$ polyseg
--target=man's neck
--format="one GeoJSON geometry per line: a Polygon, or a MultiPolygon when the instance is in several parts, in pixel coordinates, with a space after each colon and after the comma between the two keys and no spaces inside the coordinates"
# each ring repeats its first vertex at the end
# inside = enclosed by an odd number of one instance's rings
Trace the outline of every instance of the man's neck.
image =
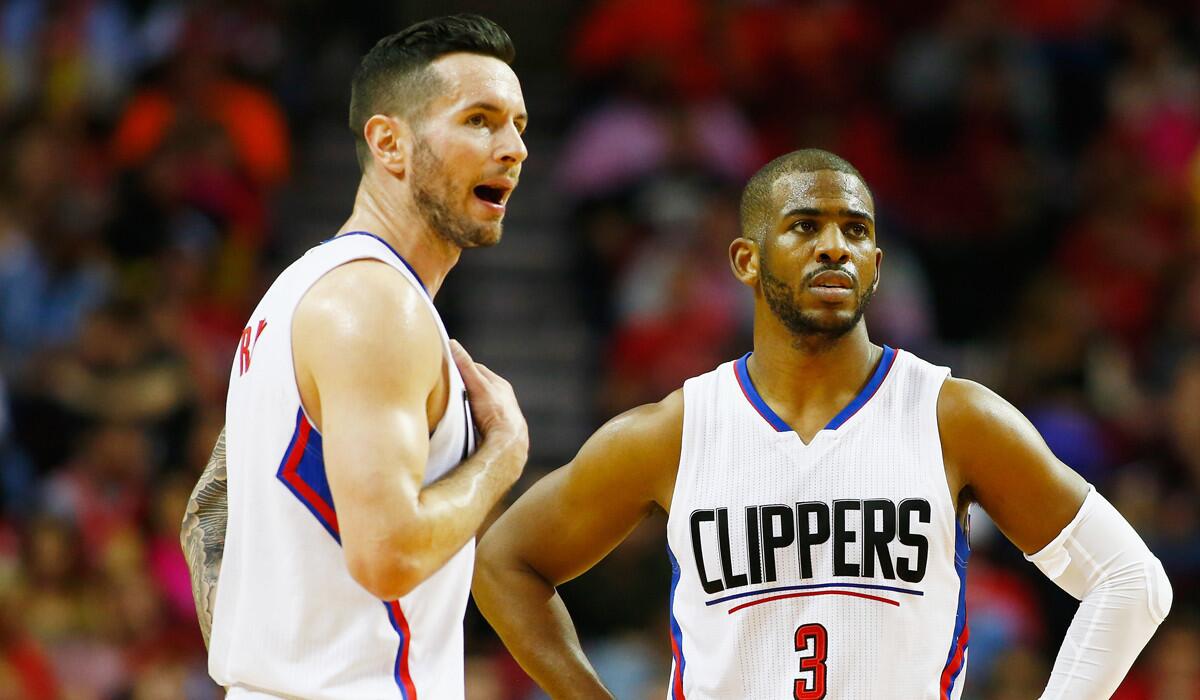
{"type": "Polygon", "coordinates": [[[412,267],[431,296],[435,296],[449,272],[459,260],[461,249],[429,229],[424,218],[417,209],[410,192],[406,188],[397,192],[388,191],[364,177],[358,189],[352,213],[336,235],[357,231],[369,232],[384,240],[412,267]]]}
{"type": "Polygon", "coordinates": [[[751,376],[757,390],[774,404],[785,410],[779,412],[785,418],[807,414],[811,410],[836,412],[867,382],[881,355],[881,350],[870,342],[865,324],[862,320],[850,331],[837,339],[812,338],[810,342],[797,337],[769,312],[756,316],[754,339],[754,352],[748,364],[751,376]]]}

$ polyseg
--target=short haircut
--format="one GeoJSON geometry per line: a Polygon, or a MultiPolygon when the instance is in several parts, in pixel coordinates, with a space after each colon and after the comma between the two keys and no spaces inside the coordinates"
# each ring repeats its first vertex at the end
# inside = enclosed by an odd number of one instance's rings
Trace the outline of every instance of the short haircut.
{"type": "Polygon", "coordinates": [[[352,78],[349,117],[349,125],[355,136],[356,151],[360,167],[364,171],[371,158],[363,133],[366,121],[375,114],[388,113],[400,114],[407,120],[417,119],[422,115],[430,100],[443,85],[429,65],[443,55],[461,52],[490,56],[511,65],[515,57],[515,49],[509,36],[500,26],[488,19],[474,14],[458,14],[421,21],[382,39],[363,57],[352,78]]]}
{"type": "Polygon", "coordinates": [[[814,172],[828,170],[849,174],[857,178],[870,193],[865,180],[856,168],[843,158],[824,150],[811,148],[794,151],[776,158],[765,165],[750,178],[742,193],[739,215],[742,236],[762,244],[768,224],[767,217],[771,201],[771,192],[776,182],[785,174],[814,172]]]}

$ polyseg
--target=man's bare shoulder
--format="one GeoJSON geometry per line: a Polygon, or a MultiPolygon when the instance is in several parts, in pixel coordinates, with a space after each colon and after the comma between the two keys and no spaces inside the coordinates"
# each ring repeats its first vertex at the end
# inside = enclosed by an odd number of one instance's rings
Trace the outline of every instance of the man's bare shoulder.
{"type": "Polygon", "coordinates": [[[424,293],[390,265],[375,259],[361,259],[347,262],[329,271],[316,281],[299,302],[296,312],[297,317],[311,318],[330,324],[330,332],[362,331],[387,331],[389,327],[398,327],[405,333],[429,333],[437,337],[436,324],[423,299],[424,293]],[[361,327],[365,324],[387,322],[385,327],[361,327]]]}
{"type": "Polygon", "coordinates": [[[683,392],[680,388],[658,402],[642,405],[624,412],[605,423],[586,443],[576,460],[598,459],[616,469],[626,470],[630,476],[642,481],[651,488],[654,498],[664,509],[668,509],[678,469],[682,440],[684,405],[683,392]]]}
{"type": "Polygon", "coordinates": [[[640,450],[667,441],[673,441],[676,448],[680,445],[682,433],[684,405],[683,390],[679,389],[657,402],[641,405],[623,412],[606,423],[599,432],[635,447],[640,450]]]}
{"type": "Polygon", "coordinates": [[[359,386],[363,379],[378,379],[380,389],[387,385],[404,385],[426,393],[440,379],[444,353],[437,324],[422,296],[423,292],[388,264],[376,260],[364,259],[345,263],[323,275],[300,300],[293,318],[293,351],[298,379],[302,385],[311,379],[316,385],[347,381],[359,386]]]}
{"type": "Polygon", "coordinates": [[[1035,551],[1051,539],[1074,515],[1087,492],[1087,482],[1055,457],[1032,423],[1013,405],[983,385],[964,379],[949,379],[943,385],[938,404],[938,417],[944,459],[952,486],[968,499],[983,506],[1009,538],[1025,552],[1035,551]]]}
{"type": "Polygon", "coordinates": [[[1022,414],[1007,401],[986,386],[974,381],[949,376],[942,386],[937,405],[938,422],[943,441],[975,451],[986,449],[986,440],[1012,438],[1011,431],[1023,429],[1028,424],[1022,414]]]}

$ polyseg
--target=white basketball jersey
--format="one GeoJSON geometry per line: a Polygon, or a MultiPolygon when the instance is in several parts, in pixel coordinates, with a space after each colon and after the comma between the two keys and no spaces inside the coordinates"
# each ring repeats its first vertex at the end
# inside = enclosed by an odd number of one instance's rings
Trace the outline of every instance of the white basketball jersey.
{"type": "Polygon", "coordinates": [[[951,700],[961,697],[968,634],[964,601],[967,546],[946,481],[936,417],[937,396],[949,371],[885,346],[880,364],[861,393],[806,445],[763,400],[751,382],[744,357],[684,383],[685,411],[680,462],[668,523],[668,546],[673,572],[670,600],[673,662],[669,698],[781,700],[951,700]]]}
{"type": "MultiPolygon", "coordinates": [[[[463,620],[473,570],[474,542],[470,541],[439,570],[399,601],[380,601],[351,578],[341,549],[337,509],[326,478],[321,437],[302,409],[293,366],[291,330],[294,311],[307,290],[328,271],[355,259],[376,259],[391,266],[421,292],[438,325],[449,370],[449,397],[445,412],[433,433],[423,482],[430,484],[474,451],[474,432],[461,377],[451,357],[447,334],[425,288],[407,263],[384,241],[369,233],[357,232],[336,237],[312,249],[284,271],[266,293],[245,328],[232,368],[227,403],[228,526],[213,619],[209,668],[212,678],[229,689],[229,697],[283,697],[313,700],[356,700],[389,698],[441,700],[464,697],[463,620]]],[[[395,355],[402,358],[405,348],[396,347],[395,355]]]]}

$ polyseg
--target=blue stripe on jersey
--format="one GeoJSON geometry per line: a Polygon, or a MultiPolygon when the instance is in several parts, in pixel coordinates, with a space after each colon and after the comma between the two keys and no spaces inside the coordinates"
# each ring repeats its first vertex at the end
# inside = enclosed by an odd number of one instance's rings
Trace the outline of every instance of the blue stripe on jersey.
{"type": "Polygon", "coordinates": [[[818,584],[812,584],[785,586],[738,593],[708,601],[704,605],[710,606],[731,600],[757,595],[784,591],[829,588],[851,588],[880,590],[920,596],[924,595],[923,591],[902,588],[882,585],[846,583],[822,583],[818,584]]]}
{"type": "Polygon", "coordinates": [[[389,621],[399,639],[396,656],[393,665],[393,678],[400,691],[402,700],[416,700],[410,696],[409,688],[413,690],[415,696],[415,690],[407,666],[407,653],[411,634],[406,634],[407,628],[407,622],[401,620],[396,616],[404,614],[399,609],[399,601],[383,602],[387,612],[389,621]]]}
{"type": "Polygon", "coordinates": [[[749,375],[747,361],[751,354],[746,352],[735,364],[738,381],[745,395],[760,414],[777,432],[791,432],[791,428],[785,421],[774,412],[757,391],[749,375]]]}
{"type": "Polygon", "coordinates": [[[322,436],[308,421],[301,408],[297,410],[296,428],[280,463],[276,476],[311,513],[327,532],[340,544],[340,533],[333,499],[327,478],[323,458],[322,436]]]}
{"type": "MultiPolygon", "coordinates": [[[[823,430],[836,430],[860,410],[877,392],[893,366],[898,352],[885,344],[880,361],[867,383],[854,399],[829,421],[823,430]]],[[[748,359],[752,353],[748,353],[735,362],[735,368],[738,381],[745,395],[760,414],[777,432],[789,432],[793,429],[769,406],[759,393],[751,380],[748,369],[748,359]]]]}
{"type": "Polygon", "coordinates": [[[680,566],[668,543],[667,550],[672,570],[672,576],[669,607],[670,621],[670,631],[674,642],[674,646],[678,651],[677,669],[680,684],[682,684],[682,679],[686,664],[684,653],[681,630],[675,615],[674,606],[675,595],[681,576],[680,566]]]}
{"type": "Polygon", "coordinates": [[[429,297],[429,293],[425,284],[420,276],[406,259],[401,255],[385,240],[377,235],[367,231],[351,231],[320,242],[321,246],[322,245],[346,236],[357,235],[364,235],[373,238],[381,243],[391,251],[396,257],[413,275],[420,287],[427,297],[429,297]]]}
{"type": "MultiPolygon", "coordinates": [[[[965,602],[967,569],[970,552],[969,541],[959,522],[955,521],[955,566],[960,584],[960,591],[954,631],[947,656],[945,668],[949,668],[955,656],[955,652],[964,633],[967,622],[966,606],[965,602]]],[[[955,683],[966,664],[966,645],[962,651],[963,660],[953,672],[944,696],[946,698],[952,697],[955,683]]]]}
{"type": "Polygon", "coordinates": [[[825,428],[829,430],[836,430],[863,407],[875,394],[891,369],[896,357],[896,351],[885,344],[881,358],[871,378],[855,398],[832,419],[825,428]]]}

